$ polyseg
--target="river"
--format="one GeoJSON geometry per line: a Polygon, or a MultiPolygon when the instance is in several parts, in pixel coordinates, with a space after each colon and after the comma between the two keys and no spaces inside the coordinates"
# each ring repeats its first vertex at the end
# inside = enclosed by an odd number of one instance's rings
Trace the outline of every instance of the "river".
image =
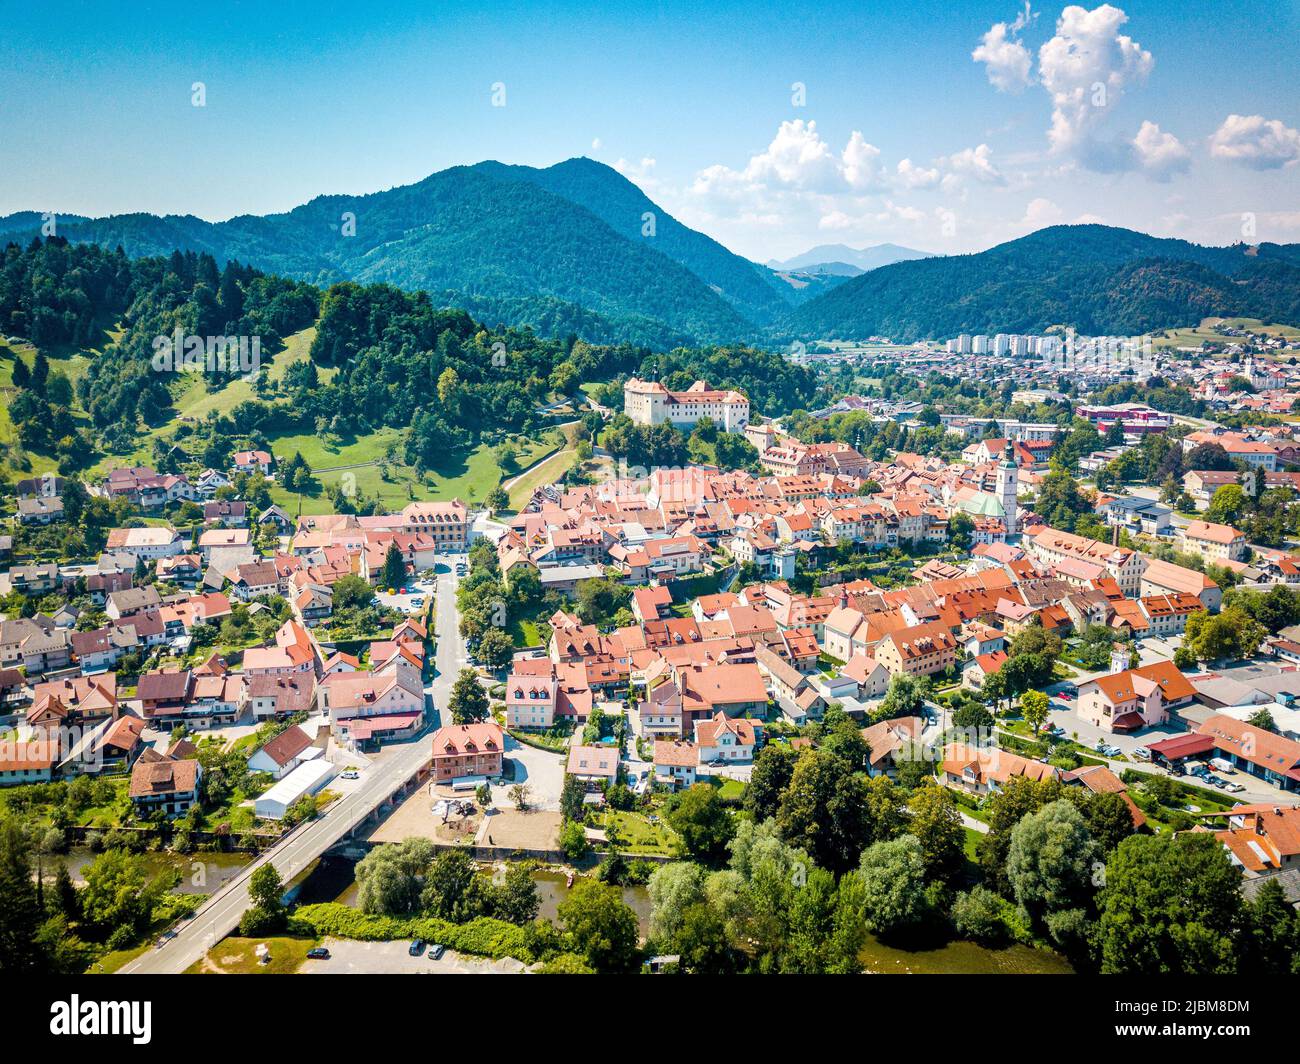
{"type": "MultiPolygon", "coordinates": [[[[160,851],[142,853],[149,876],[174,868],[181,875],[174,892],[182,894],[212,894],[240,872],[242,868],[254,859],[255,854],[240,852],[197,852],[186,855],[160,851]]],[[[48,856],[43,859],[44,871],[47,881],[56,873],[59,863],[67,868],[75,883],[82,884],[84,870],[98,856],[85,847],[77,847],[62,855],[48,856]]]]}

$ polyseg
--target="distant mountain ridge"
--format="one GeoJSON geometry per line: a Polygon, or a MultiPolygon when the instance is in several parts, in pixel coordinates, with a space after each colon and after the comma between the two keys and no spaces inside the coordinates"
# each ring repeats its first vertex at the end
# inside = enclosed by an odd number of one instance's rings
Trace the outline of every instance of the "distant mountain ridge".
{"type": "Polygon", "coordinates": [[[782,334],[809,338],[857,338],[882,334],[898,340],[951,337],[963,332],[1033,333],[1062,324],[1093,334],[1134,334],[1191,323],[1211,314],[1242,315],[1300,325],[1300,244],[1210,247],[1103,225],[1052,226],[976,254],[929,258],[892,264],[852,278],[795,310],[782,325],[782,334]]]}
{"type": "Polygon", "coordinates": [[[843,272],[824,267],[854,267],[857,272],[865,272],[898,262],[933,257],[930,253],[890,243],[882,243],[857,249],[841,244],[818,245],[799,255],[783,261],[770,261],[767,266],[778,271],[821,272],[843,272]]]}

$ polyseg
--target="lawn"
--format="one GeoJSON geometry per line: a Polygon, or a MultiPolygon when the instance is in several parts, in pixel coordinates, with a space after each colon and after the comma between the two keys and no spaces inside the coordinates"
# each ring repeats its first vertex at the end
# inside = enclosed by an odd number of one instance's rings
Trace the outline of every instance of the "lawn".
{"type": "Polygon", "coordinates": [[[149,950],[153,944],[150,940],[130,949],[112,951],[104,955],[96,962],[90,966],[85,974],[113,974],[129,963],[149,950]]]}
{"type": "MultiPolygon", "coordinates": [[[[237,377],[218,391],[209,391],[198,374],[183,378],[173,392],[173,414],[169,419],[151,428],[140,436],[136,449],[130,455],[115,455],[104,458],[92,468],[91,473],[103,473],[110,468],[137,463],[149,463],[152,459],[151,441],[156,438],[173,438],[177,427],[184,422],[203,422],[212,413],[228,413],[240,403],[258,398],[252,382],[237,377]]],[[[262,352],[263,361],[262,370],[272,380],[279,381],[289,365],[307,360],[315,331],[313,326],[287,337],[283,349],[272,353],[262,352]]],[[[323,383],[336,371],[327,367],[317,367],[323,383]]]]}
{"type": "Polygon", "coordinates": [[[572,464],[574,451],[566,447],[532,466],[524,473],[512,481],[508,491],[510,509],[516,512],[527,503],[537,488],[554,483],[562,477],[572,464]]]}
{"type": "Polygon", "coordinates": [[[84,810],[79,817],[79,825],[103,828],[111,828],[119,825],[121,821],[121,814],[129,784],[129,777],[122,776],[111,780],[116,792],[114,800],[84,810]]]}
{"type": "Polygon", "coordinates": [[[612,829],[616,834],[618,848],[626,853],[662,856],[678,856],[681,848],[680,838],[661,818],[654,824],[643,813],[614,810],[606,810],[598,817],[597,826],[605,829],[607,833],[612,829]]]}
{"type": "Polygon", "coordinates": [[[187,969],[186,974],[295,974],[306,960],[306,953],[318,944],[318,938],[285,937],[251,938],[230,937],[217,944],[203,958],[187,969]],[[268,946],[271,960],[266,964],[259,963],[255,951],[259,943],[268,946]]]}
{"type": "MultiPolygon", "coordinates": [[[[220,806],[204,811],[201,827],[203,831],[216,831],[221,824],[229,824],[231,832],[238,833],[252,831],[258,826],[251,801],[241,794],[236,794],[220,806]],[[249,800],[247,805],[241,804],[249,800]]],[[[264,825],[261,830],[274,830],[264,825]]]]}
{"type": "Polygon", "coordinates": [[[745,785],[742,781],[730,778],[713,777],[720,797],[725,801],[736,802],[740,801],[744,793],[745,785]]]}
{"type": "MultiPolygon", "coordinates": [[[[322,486],[322,492],[315,497],[301,496],[301,513],[312,514],[333,512],[327,489],[341,481],[367,497],[379,497],[391,510],[399,510],[411,501],[460,499],[481,504],[488,492],[502,480],[502,473],[491,446],[482,443],[467,455],[449,455],[442,465],[430,471],[422,481],[402,460],[403,431],[395,428],[383,428],[364,436],[339,439],[308,434],[283,435],[269,440],[273,452],[280,461],[300,452],[322,486]]],[[[555,445],[544,440],[521,438],[515,441],[520,464],[527,466],[555,445]]],[[[293,514],[298,512],[298,496],[272,486],[272,499],[293,514]]]]}
{"type": "MultiPolygon", "coordinates": [[[[12,453],[12,449],[20,447],[16,429],[9,415],[9,410],[13,396],[13,368],[16,359],[22,358],[30,368],[37,352],[31,344],[17,341],[0,341],[0,453],[12,453]]],[[[62,373],[74,387],[83,375],[95,352],[76,352],[46,351],[50,372],[62,373]]],[[[57,470],[58,463],[56,458],[24,451],[28,462],[15,464],[10,459],[7,463],[15,473],[34,475],[57,470]]],[[[74,400],[73,414],[84,420],[86,414],[74,400]]]]}
{"type": "Polygon", "coordinates": [[[1294,339],[1300,336],[1300,328],[1276,324],[1264,325],[1260,319],[1246,318],[1228,318],[1210,317],[1202,320],[1199,326],[1166,331],[1167,336],[1154,338],[1154,346],[1158,348],[1177,347],[1198,347],[1204,341],[1215,343],[1229,343],[1238,338],[1226,336],[1215,331],[1214,326],[1220,324],[1264,334],[1279,336],[1294,339]]]}
{"type": "Polygon", "coordinates": [[[535,621],[526,619],[516,619],[511,621],[508,632],[516,648],[534,647],[544,645],[547,641],[543,636],[535,621]]]}

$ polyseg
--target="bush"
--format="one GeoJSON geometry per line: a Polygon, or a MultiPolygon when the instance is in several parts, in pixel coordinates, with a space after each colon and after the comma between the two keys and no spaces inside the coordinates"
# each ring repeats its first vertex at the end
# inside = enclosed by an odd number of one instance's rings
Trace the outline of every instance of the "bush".
{"type": "Polygon", "coordinates": [[[995,892],[983,886],[976,886],[969,891],[959,894],[952,905],[952,919],[958,934],[962,937],[990,946],[999,946],[1024,937],[1025,932],[1016,907],[995,892]]]}
{"type": "Polygon", "coordinates": [[[278,934],[284,930],[287,922],[285,913],[283,909],[270,910],[259,906],[255,906],[245,911],[239,922],[239,934],[243,937],[260,937],[278,934]]]}
{"type": "Polygon", "coordinates": [[[579,860],[589,852],[590,847],[587,839],[585,830],[581,824],[572,820],[565,823],[560,833],[559,840],[559,846],[565,857],[571,861],[579,860]]]}
{"type": "Polygon", "coordinates": [[[300,907],[295,914],[294,923],[318,936],[326,935],[363,941],[389,941],[406,938],[417,938],[439,943],[461,952],[494,958],[513,957],[530,964],[536,959],[530,948],[530,938],[528,929],[489,917],[479,917],[460,925],[430,917],[403,918],[365,914],[340,903],[323,903],[300,907]]]}
{"type": "Polygon", "coordinates": [[[561,953],[537,969],[538,974],[577,975],[592,975],[596,974],[595,970],[589,966],[585,958],[577,954],[569,953],[561,953]]]}

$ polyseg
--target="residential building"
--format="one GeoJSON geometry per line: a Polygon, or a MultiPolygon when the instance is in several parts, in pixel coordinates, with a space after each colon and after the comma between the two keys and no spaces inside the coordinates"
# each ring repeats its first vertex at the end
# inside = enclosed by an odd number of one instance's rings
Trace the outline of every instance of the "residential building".
{"type": "Polygon", "coordinates": [[[941,781],[946,785],[978,795],[983,795],[999,790],[1011,777],[1022,777],[1037,781],[1060,778],[1060,769],[1046,763],[1028,759],[998,747],[981,747],[953,743],[944,748],[940,771],[941,781]]]}
{"type": "Polygon", "coordinates": [[[671,740],[655,740],[653,758],[655,780],[680,790],[696,783],[699,760],[699,753],[693,743],[679,739],[671,740]]]}
{"type": "Polygon", "coordinates": [[[694,738],[700,764],[744,762],[751,762],[762,739],[762,724],[746,718],[731,718],[719,710],[712,718],[694,722],[694,738]]]}
{"type": "Polygon", "coordinates": [[[1243,532],[1229,526],[1197,520],[1178,530],[1178,535],[1181,548],[1187,552],[1200,554],[1207,562],[1239,561],[1244,558],[1246,551],[1246,541],[1243,532]]]}
{"type": "Polygon", "coordinates": [[[169,819],[184,815],[199,799],[199,787],[202,777],[202,767],[196,758],[177,758],[170,755],[155,755],[147,757],[143,755],[136,761],[132,771],[129,788],[129,796],[139,818],[146,819],[161,811],[169,819]]]}
{"type": "Polygon", "coordinates": [[[903,673],[926,676],[942,672],[956,665],[962,656],[956,637],[941,620],[917,625],[886,635],[874,650],[873,657],[893,675],[903,673]]]}
{"type": "Polygon", "coordinates": [[[1081,719],[1107,732],[1130,732],[1167,723],[1173,711],[1190,704],[1195,697],[1197,691],[1172,661],[1161,661],[1135,669],[1126,670],[1081,684],[1078,689],[1078,713],[1081,719]]]}
{"type": "Polygon", "coordinates": [[[502,729],[496,723],[485,722],[476,724],[454,725],[441,728],[431,738],[433,780],[438,783],[450,783],[456,780],[473,777],[495,778],[501,774],[504,743],[502,729]]]}

